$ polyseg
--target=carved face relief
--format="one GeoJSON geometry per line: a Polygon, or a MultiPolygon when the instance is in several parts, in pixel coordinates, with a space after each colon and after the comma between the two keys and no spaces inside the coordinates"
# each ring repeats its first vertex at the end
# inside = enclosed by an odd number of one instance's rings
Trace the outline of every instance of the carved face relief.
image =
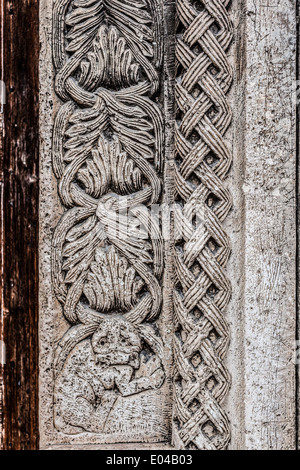
{"type": "Polygon", "coordinates": [[[125,320],[116,316],[112,316],[104,320],[92,337],[91,341],[93,350],[96,356],[96,360],[97,364],[104,364],[108,366],[119,365],[127,365],[137,369],[139,368],[140,364],[139,354],[142,348],[141,341],[137,330],[135,327],[125,320]]]}

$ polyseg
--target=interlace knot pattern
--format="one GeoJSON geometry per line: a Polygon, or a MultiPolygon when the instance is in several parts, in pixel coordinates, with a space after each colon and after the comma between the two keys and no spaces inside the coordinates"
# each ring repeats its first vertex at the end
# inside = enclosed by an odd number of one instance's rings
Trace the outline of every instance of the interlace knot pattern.
{"type": "Polygon", "coordinates": [[[176,143],[175,170],[175,226],[182,228],[181,234],[176,234],[175,257],[175,286],[174,299],[175,321],[174,358],[175,363],[174,380],[174,442],[178,448],[215,450],[226,449],[230,439],[230,429],[228,419],[221,406],[230,388],[230,376],[223,362],[229,345],[229,328],[224,316],[231,294],[231,288],[225,269],[230,253],[230,241],[223,227],[223,223],[231,208],[231,196],[224,183],[231,165],[232,157],[225,141],[225,135],[230,125],[232,117],[227,97],[232,81],[232,72],[227,53],[232,40],[232,26],[228,9],[230,0],[177,0],[177,25],[176,48],[177,71],[176,82],[176,103],[177,109],[175,139],[176,143]]]}

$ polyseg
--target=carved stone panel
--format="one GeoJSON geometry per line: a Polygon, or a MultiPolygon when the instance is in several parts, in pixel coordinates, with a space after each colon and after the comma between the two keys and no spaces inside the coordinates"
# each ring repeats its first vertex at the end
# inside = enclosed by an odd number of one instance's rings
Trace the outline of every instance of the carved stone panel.
{"type": "Polygon", "coordinates": [[[47,272],[42,290],[42,348],[49,350],[46,369],[42,367],[42,406],[48,408],[42,436],[43,445],[130,442],[162,442],[170,440],[172,398],[170,368],[171,364],[172,320],[170,308],[163,306],[164,278],[168,273],[160,215],[153,217],[153,207],[159,207],[165,199],[163,181],[168,147],[165,143],[164,88],[162,81],[164,70],[164,9],[161,0],[57,0],[43,4],[43,13],[51,24],[44,22],[44,31],[50,42],[44,44],[47,67],[41,63],[49,95],[44,95],[45,134],[49,132],[42,163],[42,210],[49,206],[49,219],[45,220],[41,235],[44,254],[42,264],[47,272]],[[51,118],[47,120],[47,106],[51,111],[51,118]]]}
{"type": "Polygon", "coordinates": [[[231,121],[231,110],[226,97],[232,83],[232,72],[227,53],[232,41],[232,26],[227,0],[201,1],[178,0],[175,4],[161,0],[55,0],[42,2],[41,96],[42,100],[41,209],[43,216],[41,224],[41,373],[42,447],[135,442],[169,443],[180,449],[225,449],[230,441],[230,424],[222,405],[230,386],[230,376],[223,361],[228,347],[230,332],[223,313],[230,299],[231,289],[225,270],[230,252],[230,241],[222,225],[231,208],[231,196],[224,182],[230,168],[232,157],[224,138],[231,121]]]}
{"type": "Polygon", "coordinates": [[[288,0],[271,2],[230,0],[40,0],[40,258],[39,353],[40,445],[42,449],[81,448],[164,448],[214,450],[250,448],[292,448],[296,440],[296,368],[291,356],[295,342],[296,320],[295,295],[295,181],[296,155],[295,123],[296,107],[291,97],[296,74],[295,32],[296,22],[295,8],[288,0]]]}
{"type": "Polygon", "coordinates": [[[0,232],[1,245],[0,316],[0,449],[123,449],[238,450],[294,450],[299,448],[299,221],[299,104],[300,0],[22,0],[2,1],[0,11],[1,74],[0,89],[0,232]]]}

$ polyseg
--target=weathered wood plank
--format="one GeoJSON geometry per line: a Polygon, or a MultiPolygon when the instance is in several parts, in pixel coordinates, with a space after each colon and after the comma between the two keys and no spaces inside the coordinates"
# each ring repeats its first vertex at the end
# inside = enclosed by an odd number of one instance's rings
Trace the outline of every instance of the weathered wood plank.
{"type": "Polygon", "coordinates": [[[38,106],[38,58],[39,54],[38,17],[38,0],[19,0],[13,1],[1,0],[2,20],[5,28],[3,48],[4,76],[7,93],[7,103],[4,108],[3,168],[2,191],[3,202],[2,221],[4,229],[4,257],[2,293],[4,300],[2,314],[4,337],[7,353],[7,363],[4,369],[4,432],[3,445],[4,449],[36,449],[38,445],[38,250],[38,159],[39,155],[38,106]]]}
{"type": "Polygon", "coordinates": [[[296,112],[292,92],[296,77],[296,15],[295,2],[288,0],[248,0],[246,15],[247,58],[246,95],[245,159],[244,168],[245,226],[245,374],[245,445],[247,449],[294,449],[296,440],[295,367],[293,359],[296,325],[295,272],[296,236],[296,212],[295,189],[296,159],[295,126],[296,112]]]}

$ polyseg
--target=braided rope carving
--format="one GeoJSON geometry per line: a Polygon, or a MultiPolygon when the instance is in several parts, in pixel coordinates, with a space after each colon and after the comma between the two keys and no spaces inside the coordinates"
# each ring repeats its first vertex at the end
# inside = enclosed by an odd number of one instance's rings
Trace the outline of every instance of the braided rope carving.
{"type": "MultiPolygon", "coordinates": [[[[70,328],[61,340],[57,351],[55,368],[57,377],[66,366],[66,361],[77,345],[93,335],[92,344],[99,361],[113,357],[118,367],[127,361],[132,370],[139,367],[140,340],[135,339],[137,334],[152,352],[152,359],[143,365],[144,375],[134,381],[123,372],[124,378],[114,377],[118,393],[125,396],[152,388],[160,388],[164,379],[163,369],[161,364],[162,346],[157,330],[150,327],[160,314],[162,296],[160,283],[163,269],[162,239],[159,224],[150,218],[150,204],[160,203],[163,160],[163,120],[160,108],[155,99],[159,94],[159,74],[162,62],[161,4],[159,0],[55,0],[53,12],[53,58],[56,72],[55,90],[62,103],[56,116],[53,137],[53,167],[58,183],[59,195],[65,211],[54,233],[53,244],[52,274],[54,289],[70,328]],[[109,346],[115,345],[113,353],[104,354],[106,337],[113,337],[109,346]],[[153,238],[142,237],[138,226],[147,228],[153,238]],[[102,323],[106,335],[97,346],[95,340],[101,336],[99,328],[102,323]],[[122,344],[117,344],[116,335],[120,335],[122,344]]],[[[73,433],[81,430],[103,432],[106,409],[114,399],[112,383],[110,392],[97,411],[96,401],[91,408],[96,420],[91,421],[88,410],[76,410],[70,418],[72,404],[64,407],[57,421],[60,430],[73,433]],[[88,418],[78,418],[80,413],[88,418]]],[[[101,381],[113,380],[104,371],[101,381]]],[[[57,396],[62,396],[58,385],[57,396]]]]}
{"type": "Polygon", "coordinates": [[[176,47],[176,56],[178,63],[176,86],[177,119],[176,124],[176,164],[175,175],[176,197],[176,227],[182,227],[182,236],[177,235],[175,261],[175,276],[176,286],[174,296],[176,330],[174,344],[175,365],[174,386],[175,399],[174,420],[174,439],[176,447],[195,449],[226,449],[230,438],[229,422],[221,406],[230,386],[230,378],[223,361],[229,342],[228,326],[224,317],[224,311],[230,299],[231,287],[224,270],[230,254],[230,243],[222,225],[231,208],[231,196],[224,185],[231,163],[231,155],[223,139],[231,121],[231,113],[226,97],[232,82],[232,73],[226,53],[232,40],[232,28],[228,11],[229,0],[177,0],[178,25],[176,47]]]}

